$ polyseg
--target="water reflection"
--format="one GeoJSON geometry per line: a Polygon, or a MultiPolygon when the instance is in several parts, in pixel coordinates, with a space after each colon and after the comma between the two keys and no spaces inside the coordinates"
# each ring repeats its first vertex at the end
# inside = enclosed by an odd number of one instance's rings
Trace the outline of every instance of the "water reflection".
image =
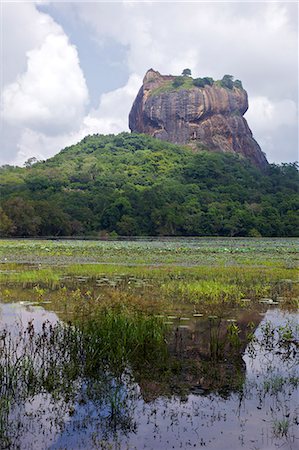
{"type": "Polygon", "coordinates": [[[296,350],[297,326],[294,315],[274,309],[268,311],[263,318],[258,311],[237,313],[236,322],[213,317],[193,317],[182,326],[182,321],[174,318],[174,325],[164,338],[165,325],[159,320],[150,322],[138,315],[124,315],[124,311],[99,317],[91,323],[87,321],[69,325],[60,323],[57,315],[34,305],[6,304],[1,306],[1,373],[0,447],[28,449],[127,448],[166,449],[170,448],[251,449],[295,448],[295,427],[298,423],[296,396],[298,392],[298,375],[296,371],[296,350]]]}

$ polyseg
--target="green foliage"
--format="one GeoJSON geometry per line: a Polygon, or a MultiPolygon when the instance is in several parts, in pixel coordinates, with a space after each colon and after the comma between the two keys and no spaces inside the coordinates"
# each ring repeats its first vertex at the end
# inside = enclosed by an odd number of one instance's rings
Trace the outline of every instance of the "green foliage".
{"type": "Polygon", "coordinates": [[[238,88],[239,89],[243,89],[243,86],[241,81],[239,80],[235,80],[233,83],[234,87],[238,88]]]}
{"type": "Polygon", "coordinates": [[[203,78],[199,78],[193,79],[193,85],[197,87],[204,87],[206,85],[212,86],[214,82],[213,78],[209,77],[205,77],[203,78]]]}
{"type": "Polygon", "coordinates": [[[38,234],[38,229],[41,219],[36,213],[32,201],[24,199],[23,197],[12,197],[5,202],[3,206],[4,210],[4,214],[6,214],[13,225],[12,225],[10,233],[11,235],[22,236],[33,236],[38,234]]]}
{"type": "Polygon", "coordinates": [[[187,68],[183,70],[182,73],[183,76],[191,76],[191,70],[188,68],[187,68]]]}
{"type": "Polygon", "coordinates": [[[224,75],[221,81],[221,86],[229,89],[233,89],[234,86],[233,77],[232,75],[224,75]]]}
{"type": "Polygon", "coordinates": [[[195,78],[197,79],[193,79],[193,85],[197,87],[204,87],[205,85],[203,78],[195,78]]]}
{"type": "MultiPolygon", "coordinates": [[[[182,73],[182,75],[174,78],[173,81],[169,80],[166,81],[158,87],[149,92],[152,97],[160,94],[172,92],[176,90],[187,89],[191,89],[195,87],[203,88],[206,86],[213,86],[224,87],[229,89],[233,89],[234,87],[238,89],[243,89],[242,82],[238,80],[233,81],[233,76],[229,75],[224,75],[223,80],[215,80],[211,77],[204,77],[192,78],[191,75],[191,70],[189,75],[182,73]]],[[[189,70],[188,68],[184,70],[189,70]]]]}
{"type": "Polygon", "coordinates": [[[0,235],[4,236],[8,236],[12,234],[14,230],[13,222],[12,221],[3,210],[0,206],[0,235]]]}
{"type": "Polygon", "coordinates": [[[184,79],[182,76],[179,76],[174,79],[172,85],[173,83],[173,87],[177,88],[183,85],[185,80],[184,79]]]}
{"type": "MultiPolygon", "coordinates": [[[[263,174],[246,160],[233,155],[207,152],[194,153],[189,147],[181,147],[143,135],[123,133],[116,135],[89,135],[77,144],[63,150],[53,158],[26,168],[6,166],[0,168],[1,221],[0,232],[1,236],[19,236],[108,235],[112,233],[120,235],[176,235],[269,236],[295,236],[299,228],[297,211],[298,207],[298,168],[296,164],[271,165],[263,174]]],[[[193,80],[188,77],[180,77],[192,86],[193,80]]]]}

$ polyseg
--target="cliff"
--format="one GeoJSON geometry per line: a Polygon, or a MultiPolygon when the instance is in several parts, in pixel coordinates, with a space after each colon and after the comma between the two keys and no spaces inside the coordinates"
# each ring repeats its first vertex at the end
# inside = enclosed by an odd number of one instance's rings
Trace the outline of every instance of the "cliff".
{"type": "Polygon", "coordinates": [[[260,147],[253,137],[247,122],[243,116],[248,108],[248,100],[247,93],[242,87],[241,83],[234,85],[229,88],[221,86],[221,82],[213,82],[200,87],[194,86],[192,78],[184,77],[164,76],[150,68],[144,78],[143,83],[133,104],[129,117],[129,126],[132,132],[145,133],[160,139],[179,144],[190,144],[194,149],[203,148],[213,151],[219,151],[239,154],[252,161],[257,167],[264,168],[267,164],[267,160],[260,147]],[[178,86],[174,83],[177,79],[182,84],[178,86]]]}

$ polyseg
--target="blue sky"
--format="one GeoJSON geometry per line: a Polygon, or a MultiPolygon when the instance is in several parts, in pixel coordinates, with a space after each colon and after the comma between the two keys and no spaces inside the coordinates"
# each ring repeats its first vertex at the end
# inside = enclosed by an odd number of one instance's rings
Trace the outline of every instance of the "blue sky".
{"type": "Polygon", "coordinates": [[[146,71],[151,67],[165,74],[180,74],[185,67],[190,67],[194,76],[211,76],[217,79],[228,73],[241,80],[249,96],[249,108],[246,117],[255,137],[271,162],[286,162],[298,160],[298,2],[245,2],[159,1],[88,2],[64,1],[13,2],[4,0],[1,4],[1,59],[2,63],[1,132],[1,164],[21,164],[31,156],[44,159],[53,155],[66,146],[77,142],[87,134],[100,133],[117,133],[128,129],[128,114],[146,71]]]}

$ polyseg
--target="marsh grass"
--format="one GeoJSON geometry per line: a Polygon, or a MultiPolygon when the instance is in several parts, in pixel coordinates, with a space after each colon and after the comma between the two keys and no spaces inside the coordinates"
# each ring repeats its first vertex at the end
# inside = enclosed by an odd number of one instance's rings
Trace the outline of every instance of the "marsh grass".
{"type": "MultiPolygon", "coordinates": [[[[298,323],[292,323],[288,320],[285,324],[278,327],[274,325],[271,321],[267,321],[260,327],[260,337],[253,336],[249,343],[247,350],[249,354],[256,354],[257,349],[262,349],[266,359],[268,356],[271,360],[274,354],[278,354],[280,359],[291,367],[290,364],[295,367],[298,362],[298,345],[299,327],[298,323]]],[[[275,390],[281,381],[279,378],[273,378],[273,384],[269,384],[269,389],[275,390]]],[[[298,378],[294,377],[292,382],[296,380],[298,384],[298,378]]]]}
{"type": "MultiPolygon", "coordinates": [[[[233,390],[242,391],[244,380],[244,369],[242,363],[242,353],[247,343],[251,341],[251,356],[253,360],[261,347],[271,355],[277,354],[282,361],[296,361],[296,328],[291,322],[279,327],[267,322],[262,326],[259,338],[253,334],[254,325],[248,324],[245,334],[234,320],[227,321],[215,316],[208,317],[209,336],[207,342],[209,349],[203,359],[186,357],[187,347],[182,348],[182,354],[173,353],[170,345],[175,336],[180,346],[182,335],[179,329],[174,330],[166,325],[163,318],[144,312],[140,306],[136,308],[132,302],[132,294],[126,293],[121,303],[117,294],[109,299],[94,298],[87,290],[84,297],[79,289],[73,291],[75,305],[72,323],[56,323],[44,322],[38,332],[32,320],[25,328],[20,327],[17,333],[2,329],[0,336],[0,448],[11,448],[14,432],[17,436],[21,428],[22,418],[15,419],[13,412],[17,406],[33,402],[40,394],[42,403],[46,395],[52,400],[56,423],[63,428],[63,419],[72,415],[78,405],[93,401],[97,406],[102,428],[114,434],[118,430],[134,432],[133,416],[135,392],[132,384],[136,381],[142,386],[144,398],[152,399],[151,385],[157,386],[158,391],[170,397],[174,394],[185,397],[196,379],[200,379],[206,392],[215,391],[226,398],[233,390]]],[[[298,384],[294,376],[290,382],[278,377],[265,380],[262,387],[263,395],[277,395],[281,389],[298,384]]],[[[276,433],[283,437],[283,432],[276,433]]]]}
{"type": "Polygon", "coordinates": [[[165,358],[167,353],[166,343],[165,339],[167,328],[162,320],[153,316],[147,316],[140,312],[130,310],[122,305],[113,309],[109,308],[103,308],[94,315],[92,319],[80,320],[80,327],[85,335],[89,335],[91,340],[89,344],[95,353],[89,362],[93,365],[98,361],[104,362],[110,367],[114,367],[114,370],[124,371],[127,366],[134,367],[139,366],[139,363],[146,364],[156,358],[165,358]]]}
{"type": "Polygon", "coordinates": [[[18,431],[18,421],[12,421],[11,414],[16,405],[22,405],[27,401],[31,402],[36,396],[48,394],[55,404],[64,406],[57,413],[63,421],[63,416],[73,409],[80,396],[82,401],[87,402],[89,398],[96,400],[98,404],[104,404],[109,427],[115,428],[118,424],[126,428],[131,423],[127,416],[130,400],[124,393],[124,378],[133,371],[138,372],[162,363],[168,357],[166,339],[167,328],[161,319],[130,309],[123,305],[116,308],[101,307],[90,316],[84,308],[84,319],[77,317],[73,323],[60,323],[52,324],[46,320],[42,325],[41,331],[37,331],[32,320],[25,329],[19,328],[17,335],[2,329],[0,336],[0,448],[10,448],[12,433],[18,431]]]}
{"type": "MultiPolygon", "coordinates": [[[[157,398],[159,394],[170,397],[174,394],[186,397],[190,391],[190,384],[199,379],[206,392],[220,392],[228,397],[232,391],[242,392],[245,378],[242,355],[247,344],[247,351],[253,360],[261,348],[269,360],[276,354],[284,364],[291,365],[297,356],[296,331],[291,323],[280,327],[267,323],[262,326],[260,336],[254,335],[256,325],[252,324],[245,328],[234,319],[227,321],[227,313],[239,311],[240,307],[262,311],[273,301],[277,306],[293,309],[298,305],[298,288],[294,242],[265,240],[259,241],[260,251],[253,240],[225,241],[202,240],[198,249],[183,243],[157,243],[14,241],[0,242],[0,248],[9,259],[31,262],[27,264],[8,262],[0,265],[0,280],[1,296],[6,302],[22,301],[26,307],[35,303],[55,311],[65,323],[50,324],[46,321],[38,332],[32,322],[14,336],[3,329],[0,336],[0,448],[12,448],[12,434],[17,432],[22,419],[16,421],[13,413],[15,406],[34,401],[39,395],[51,397],[56,406],[57,421],[73,415],[77,404],[86,404],[91,399],[96,402],[98,412],[105,404],[102,428],[106,427],[114,433],[119,429],[133,431],[132,412],[134,408],[133,394],[128,387],[133,379],[140,384],[143,396],[149,400],[157,398]],[[197,346],[192,347],[196,333],[196,319],[208,325],[197,346]],[[182,323],[183,311],[191,312],[191,320],[182,323]],[[167,317],[173,315],[175,324],[167,325],[167,317]],[[190,332],[188,324],[192,322],[194,327],[190,332]],[[266,305],[257,305],[262,300],[266,305]]],[[[275,375],[262,380],[261,395],[279,396],[281,390],[298,386],[298,378],[275,375]]],[[[275,435],[285,437],[286,425],[276,426],[275,435]]]]}
{"type": "Polygon", "coordinates": [[[197,304],[202,302],[215,303],[229,302],[235,303],[241,300],[243,294],[242,290],[239,286],[212,280],[205,280],[201,281],[194,281],[188,282],[184,281],[174,282],[174,281],[164,284],[162,290],[169,296],[175,296],[179,298],[183,301],[197,304]]]}
{"type": "Polygon", "coordinates": [[[290,422],[288,418],[282,418],[284,419],[276,420],[273,423],[273,432],[274,436],[278,438],[287,437],[289,430],[290,426],[290,422]]]}
{"type": "Polygon", "coordinates": [[[249,299],[255,301],[265,298],[269,298],[275,301],[279,300],[281,306],[292,308],[298,307],[299,287],[296,270],[267,267],[262,268],[246,267],[221,267],[201,266],[197,267],[159,266],[132,266],[93,264],[73,265],[58,267],[33,268],[24,266],[12,265],[5,271],[5,264],[0,275],[0,283],[5,291],[13,285],[30,286],[40,292],[39,299],[44,297],[42,290],[48,288],[53,289],[65,286],[88,284],[94,292],[95,286],[101,289],[110,288],[120,291],[126,290],[137,293],[141,291],[146,298],[154,293],[162,299],[196,304],[200,303],[242,305],[242,299],[249,299]]]}

